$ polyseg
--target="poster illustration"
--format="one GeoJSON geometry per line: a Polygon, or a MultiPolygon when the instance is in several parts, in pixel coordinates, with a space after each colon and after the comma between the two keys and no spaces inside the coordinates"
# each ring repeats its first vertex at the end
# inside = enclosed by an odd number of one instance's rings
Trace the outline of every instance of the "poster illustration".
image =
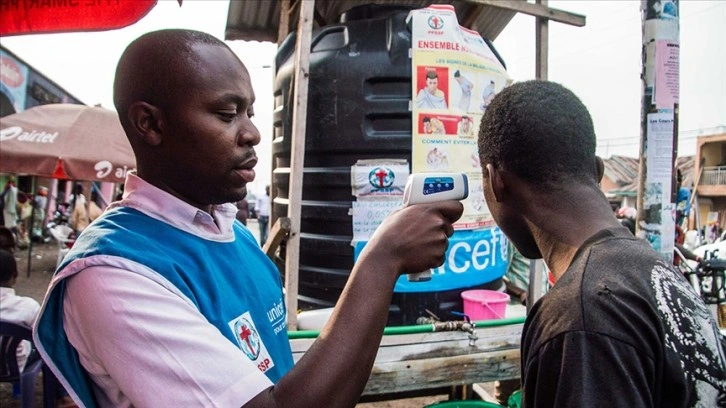
{"type": "Polygon", "coordinates": [[[505,69],[479,33],[460,26],[453,7],[449,5],[433,5],[427,8],[413,11],[409,17],[412,21],[412,116],[414,121],[412,147],[412,173],[441,172],[461,172],[467,174],[470,188],[469,196],[464,202],[465,210],[455,229],[475,229],[494,225],[483,198],[481,182],[481,167],[478,156],[477,137],[479,124],[483,115],[494,96],[511,82],[505,69]]]}

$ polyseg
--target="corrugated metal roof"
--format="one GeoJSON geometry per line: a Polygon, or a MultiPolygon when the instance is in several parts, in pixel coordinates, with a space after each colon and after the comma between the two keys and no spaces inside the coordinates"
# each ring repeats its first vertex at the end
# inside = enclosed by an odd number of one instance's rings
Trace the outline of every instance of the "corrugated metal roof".
{"type": "Polygon", "coordinates": [[[614,156],[604,160],[605,176],[615,184],[622,187],[632,182],[632,180],[637,178],[639,162],[639,159],[622,156],[614,156]]]}
{"type": "MultiPolygon", "coordinates": [[[[452,4],[455,8],[460,24],[466,27],[479,32],[483,37],[493,41],[504,29],[517,12],[485,5],[477,4],[462,0],[398,0],[394,2],[390,0],[317,0],[315,10],[315,27],[336,23],[340,22],[342,14],[354,7],[368,4],[397,5],[412,8],[422,8],[432,4],[452,4]]],[[[267,41],[277,42],[280,17],[280,2],[276,0],[250,0],[234,1],[230,1],[225,34],[225,40],[267,41]]],[[[290,16],[290,32],[296,29],[299,4],[300,0],[293,0],[290,16]]],[[[515,0],[525,2],[527,0],[515,0]]]]}
{"type": "MultiPolygon", "coordinates": [[[[639,159],[630,158],[621,156],[614,156],[604,160],[605,168],[605,176],[622,187],[605,192],[606,194],[617,195],[625,195],[636,196],[638,188],[638,173],[639,159]]],[[[694,172],[695,156],[685,156],[683,157],[678,157],[676,161],[676,168],[681,170],[683,177],[682,186],[691,188],[694,182],[694,172]]]]}

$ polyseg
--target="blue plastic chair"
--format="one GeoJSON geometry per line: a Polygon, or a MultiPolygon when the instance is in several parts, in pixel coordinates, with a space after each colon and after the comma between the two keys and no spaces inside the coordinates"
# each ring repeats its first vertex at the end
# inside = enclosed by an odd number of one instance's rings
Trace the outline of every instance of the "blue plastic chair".
{"type": "Polygon", "coordinates": [[[30,329],[14,323],[0,320],[0,382],[20,383],[21,404],[23,408],[31,408],[35,406],[35,398],[34,391],[37,375],[43,372],[43,406],[49,408],[54,407],[57,381],[52,373],[45,365],[43,360],[31,353],[24,369],[21,373],[18,366],[16,351],[19,344],[22,340],[32,341],[32,333],[30,329]]]}

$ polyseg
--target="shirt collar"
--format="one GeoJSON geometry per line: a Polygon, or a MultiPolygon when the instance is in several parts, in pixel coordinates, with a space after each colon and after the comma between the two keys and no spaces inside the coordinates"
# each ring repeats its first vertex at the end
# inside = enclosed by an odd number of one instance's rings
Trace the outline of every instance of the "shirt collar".
{"type": "Polygon", "coordinates": [[[230,241],[234,239],[234,235],[232,227],[236,217],[237,209],[235,204],[229,203],[212,206],[212,212],[214,216],[191,205],[143,180],[133,171],[127,174],[123,196],[121,201],[112,203],[109,207],[126,207],[133,208],[153,218],[160,220],[177,228],[206,239],[220,241],[230,241]]]}
{"type": "Polygon", "coordinates": [[[15,290],[14,288],[4,287],[0,287],[0,296],[4,297],[7,296],[11,296],[15,295],[15,290]]]}

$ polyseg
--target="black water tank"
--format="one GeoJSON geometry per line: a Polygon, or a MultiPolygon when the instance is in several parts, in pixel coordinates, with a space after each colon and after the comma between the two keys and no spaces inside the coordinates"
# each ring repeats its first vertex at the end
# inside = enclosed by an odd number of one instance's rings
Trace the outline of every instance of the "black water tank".
{"type": "MultiPolygon", "coordinates": [[[[330,307],[336,302],[353,266],[351,202],[355,199],[352,195],[350,169],[358,160],[387,158],[404,159],[411,164],[412,128],[410,105],[412,90],[410,49],[412,36],[406,25],[406,18],[411,8],[387,5],[370,5],[354,8],[343,15],[340,24],[326,26],[314,31],[311,44],[309,88],[300,231],[299,300],[302,308],[330,307]]],[[[272,205],[272,221],[287,214],[289,192],[292,116],[295,35],[291,34],[280,46],[276,58],[274,137],[272,145],[274,199],[272,205]]],[[[459,291],[394,295],[388,324],[413,324],[425,308],[434,311],[450,308],[461,310],[459,291]]],[[[284,270],[284,259],[276,259],[280,271],[284,270]]]]}

